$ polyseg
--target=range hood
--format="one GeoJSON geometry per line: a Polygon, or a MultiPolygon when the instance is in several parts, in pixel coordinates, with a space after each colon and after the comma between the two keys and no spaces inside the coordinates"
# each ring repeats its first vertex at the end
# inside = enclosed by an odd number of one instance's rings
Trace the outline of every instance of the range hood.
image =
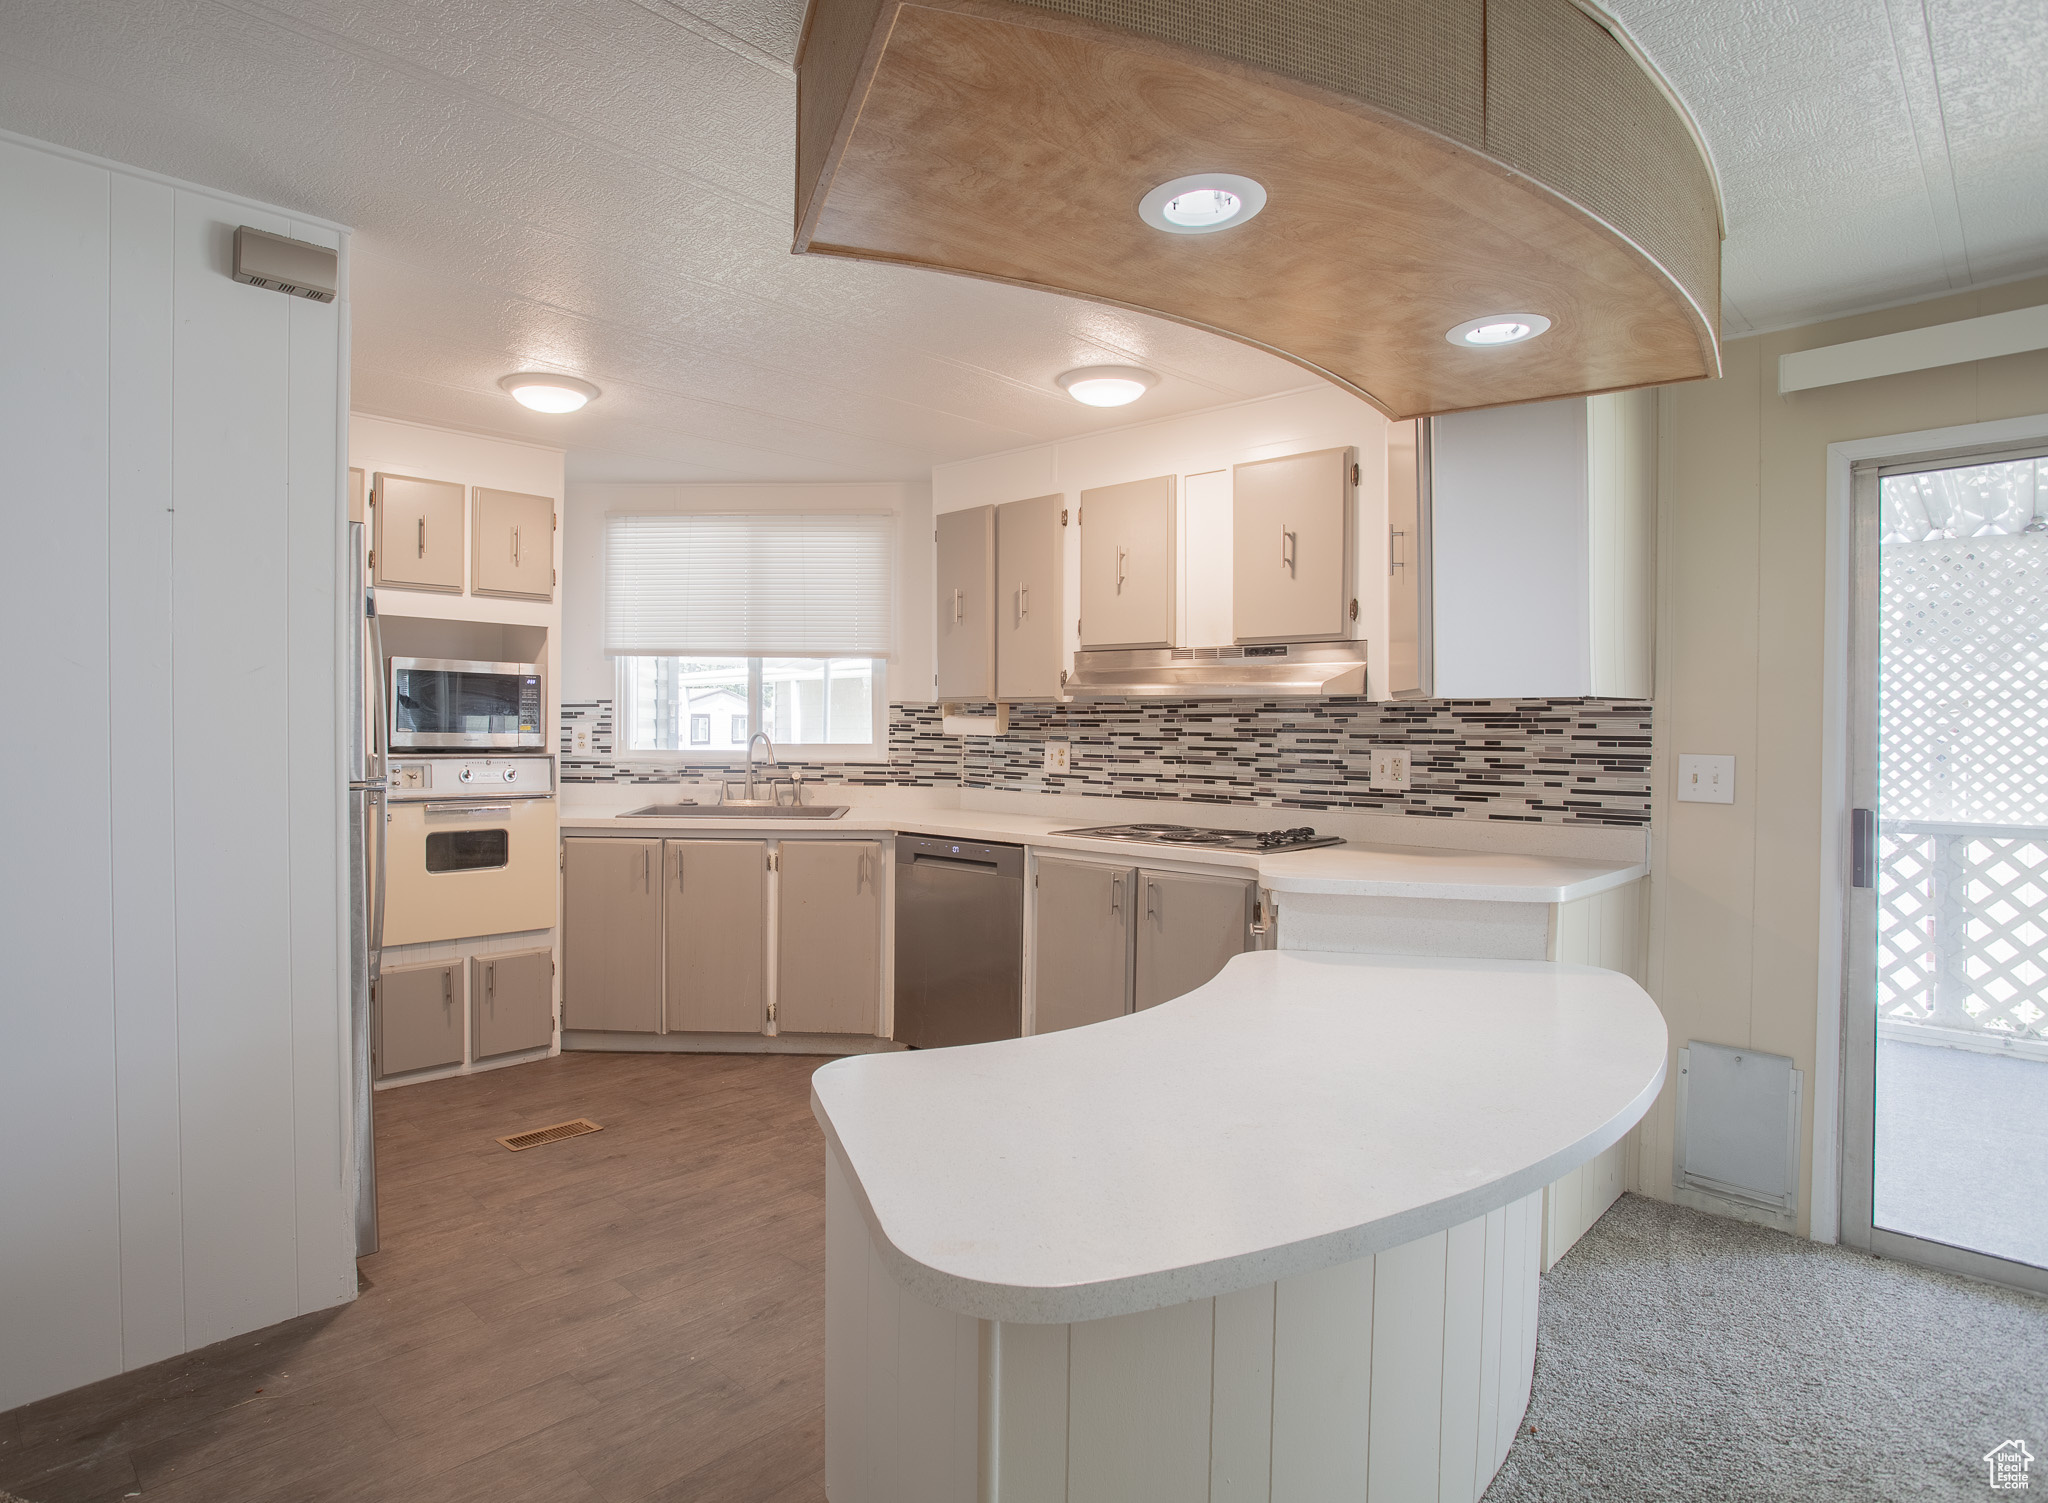
{"type": "Polygon", "coordinates": [[[1213,648],[1078,651],[1064,691],[1073,700],[1156,698],[1303,698],[1366,693],[1366,642],[1254,645],[1213,648]]]}

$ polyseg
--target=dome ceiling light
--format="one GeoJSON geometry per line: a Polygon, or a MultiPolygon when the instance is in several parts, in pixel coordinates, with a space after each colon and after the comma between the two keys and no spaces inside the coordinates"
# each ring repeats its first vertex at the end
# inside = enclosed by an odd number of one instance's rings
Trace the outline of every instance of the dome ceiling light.
{"type": "Polygon", "coordinates": [[[812,0],[796,88],[795,251],[966,275],[1093,301],[1223,335],[1290,361],[1399,419],[1718,376],[1722,206],[1711,162],[1684,105],[1598,0],[1494,0],[1457,10],[1458,24],[1413,21],[1438,6],[1206,0],[1200,5],[1131,4],[1131,0],[812,0]],[[1485,333],[1476,344],[1444,333],[1469,322],[1527,327],[1485,333]]]}
{"type": "Polygon", "coordinates": [[[1551,320],[1539,314],[1521,312],[1493,314],[1461,323],[1446,332],[1445,339],[1455,346],[1486,349],[1524,342],[1544,334],[1551,326],[1551,320]]]}
{"type": "Polygon", "coordinates": [[[1179,177],[1152,188],[1139,202],[1138,214],[1144,222],[1166,233],[1189,235],[1212,233],[1241,225],[1257,215],[1266,206],[1266,189],[1252,178],[1226,173],[1204,173],[1179,177]]]}
{"type": "Polygon", "coordinates": [[[1078,402],[1095,407],[1116,407],[1126,405],[1142,397],[1159,379],[1156,374],[1137,367],[1113,365],[1078,368],[1064,372],[1056,378],[1056,383],[1078,402]]]}
{"type": "Polygon", "coordinates": [[[525,408],[544,413],[559,414],[577,411],[600,394],[599,387],[575,377],[546,372],[524,372],[503,377],[498,384],[525,408]]]}

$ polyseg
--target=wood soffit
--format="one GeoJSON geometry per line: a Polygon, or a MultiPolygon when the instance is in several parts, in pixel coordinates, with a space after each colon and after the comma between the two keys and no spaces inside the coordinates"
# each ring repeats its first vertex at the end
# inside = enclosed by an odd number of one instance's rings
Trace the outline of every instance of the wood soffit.
{"type": "Polygon", "coordinates": [[[1685,119],[1636,56],[1570,0],[1382,0],[1373,4],[1244,0],[1234,7],[1190,7],[1135,0],[813,0],[798,58],[797,251],[894,262],[1052,290],[1160,315],[1268,350],[1340,385],[1395,419],[1718,375],[1720,225],[1714,180],[1685,119]],[[1212,235],[1162,235],[1139,220],[1137,200],[1159,182],[1204,170],[1246,174],[1268,188],[1267,208],[1245,225],[1212,235]],[[1553,328],[1530,344],[1479,351],[1450,345],[1444,332],[1467,319],[1498,312],[1540,312],[1553,328]],[[1286,31],[1268,46],[1265,23],[1286,31]]]}

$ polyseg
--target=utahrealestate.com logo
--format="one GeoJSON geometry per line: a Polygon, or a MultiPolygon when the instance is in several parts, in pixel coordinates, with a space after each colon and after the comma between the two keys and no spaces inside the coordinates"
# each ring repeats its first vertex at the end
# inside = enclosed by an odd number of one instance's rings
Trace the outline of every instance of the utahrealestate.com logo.
{"type": "Polygon", "coordinates": [[[2029,1486],[2028,1470],[2034,1458],[2021,1439],[2012,1439],[2001,1444],[1983,1458],[1988,1470],[1989,1486],[1995,1490],[2024,1490],[2029,1486]]]}

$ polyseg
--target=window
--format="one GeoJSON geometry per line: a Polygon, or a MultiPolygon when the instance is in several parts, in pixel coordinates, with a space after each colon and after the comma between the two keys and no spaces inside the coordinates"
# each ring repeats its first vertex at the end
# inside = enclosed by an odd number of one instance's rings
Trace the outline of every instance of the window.
{"type": "Polygon", "coordinates": [[[753,724],[767,731],[779,755],[796,755],[833,760],[879,760],[886,757],[885,664],[869,658],[737,658],[629,657],[619,659],[618,754],[692,753],[718,761],[744,757],[753,724]]]}
{"type": "Polygon", "coordinates": [[[618,755],[664,755],[727,761],[744,756],[752,730],[766,731],[780,753],[830,761],[886,758],[886,660],[895,652],[896,522],[892,514],[681,514],[608,516],[606,538],[606,653],[618,660],[618,755]]]}

